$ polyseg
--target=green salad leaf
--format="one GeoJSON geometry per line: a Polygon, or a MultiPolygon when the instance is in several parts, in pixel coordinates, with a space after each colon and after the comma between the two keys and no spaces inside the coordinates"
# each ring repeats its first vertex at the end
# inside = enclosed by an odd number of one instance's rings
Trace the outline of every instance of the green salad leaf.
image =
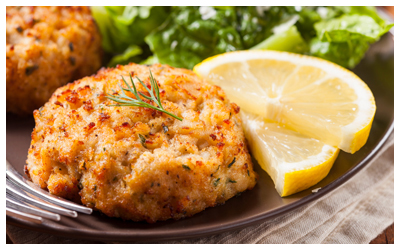
{"type": "Polygon", "coordinates": [[[274,28],[290,19],[295,11],[293,7],[272,7],[268,9],[262,9],[254,7],[175,7],[166,22],[146,37],[145,40],[149,45],[151,50],[157,58],[159,62],[171,65],[177,67],[191,68],[206,58],[214,55],[231,51],[249,49],[262,42],[264,43],[257,47],[259,49],[268,49],[268,45],[273,49],[278,49],[285,50],[286,47],[292,51],[298,51],[305,52],[300,47],[304,48],[303,40],[295,28],[286,33],[273,37],[268,42],[266,39],[274,34],[274,28]],[[296,37],[295,41],[285,41],[281,46],[277,45],[285,40],[285,38],[291,38],[296,37]]]}
{"type": "Polygon", "coordinates": [[[273,30],[276,26],[286,22],[292,18],[295,13],[294,7],[281,7],[275,6],[264,8],[266,7],[256,7],[253,6],[249,7],[236,7],[236,12],[238,23],[237,30],[242,38],[243,44],[244,49],[248,49],[260,43],[275,33],[273,30]]]}
{"type": "Polygon", "coordinates": [[[385,33],[389,30],[391,26],[386,26],[382,28],[374,19],[368,16],[356,14],[350,15],[344,15],[338,18],[318,22],[314,25],[318,38],[323,42],[345,42],[351,40],[356,40],[360,39],[371,43],[377,41],[383,33],[385,33]]]}
{"type": "Polygon", "coordinates": [[[354,40],[339,43],[335,42],[324,42],[315,38],[311,40],[310,47],[310,53],[315,56],[334,62],[344,67],[353,68],[357,65],[364,56],[369,47],[369,43],[365,41],[361,40],[360,41],[354,40]]]}
{"type": "Polygon", "coordinates": [[[379,16],[374,6],[335,6],[333,7],[326,7],[328,12],[326,17],[323,17],[323,19],[327,19],[339,17],[345,14],[349,15],[356,14],[368,16],[374,19],[381,27],[385,26],[387,22],[382,18],[379,16]]]}
{"type": "Polygon", "coordinates": [[[285,31],[272,35],[260,43],[250,49],[272,50],[283,51],[298,53],[304,53],[308,51],[308,46],[297,29],[295,25],[293,25],[285,31]]]}
{"type": "Polygon", "coordinates": [[[315,23],[314,26],[316,33],[316,37],[311,40],[310,45],[310,54],[316,56],[332,61],[344,67],[352,68],[356,66],[364,56],[370,45],[379,40],[382,35],[389,31],[393,24],[388,24],[378,16],[374,9],[366,7],[335,7],[336,15],[338,17],[322,20],[315,23]]]}
{"type": "Polygon", "coordinates": [[[112,67],[113,67],[119,64],[122,65],[127,64],[130,62],[135,62],[140,61],[140,57],[137,57],[142,54],[143,50],[137,45],[130,45],[123,53],[115,56],[110,60],[107,66],[112,67]]]}
{"type": "Polygon", "coordinates": [[[354,6],[303,7],[265,6],[244,6],[186,7],[182,6],[176,7],[145,6],[141,7],[131,6],[98,6],[92,8],[93,15],[98,25],[103,38],[102,42],[104,50],[115,56],[109,61],[109,66],[131,62],[146,64],[160,63],[190,69],[195,65],[210,56],[231,51],[251,49],[264,49],[286,51],[311,55],[326,59],[349,68],[355,67],[364,56],[370,45],[379,40],[381,36],[390,30],[393,25],[380,17],[374,7],[354,6]]]}
{"type": "Polygon", "coordinates": [[[150,56],[144,60],[140,62],[140,64],[151,65],[157,63],[159,63],[159,61],[157,57],[153,55],[154,56],[150,56]]]}
{"type": "Polygon", "coordinates": [[[144,37],[157,27],[162,24],[168,15],[168,10],[166,7],[152,6],[126,6],[128,7],[120,6],[91,6],[92,13],[100,29],[102,37],[102,43],[103,47],[107,52],[116,53],[123,53],[130,45],[144,45],[144,37]]]}
{"type": "Polygon", "coordinates": [[[233,8],[223,9],[216,9],[209,7],[201,12],[198,7],[175,7],[171,14],[164,23],[145,38],[145,40],[149,45],[151,50],[157,58],[160,63],[167,64],[176,67],[191,68],[206,58],[213,55],[230,51],[243,49],[243,47],[239,33],[235,29],[237,22],[235,12],[233,8]]]}

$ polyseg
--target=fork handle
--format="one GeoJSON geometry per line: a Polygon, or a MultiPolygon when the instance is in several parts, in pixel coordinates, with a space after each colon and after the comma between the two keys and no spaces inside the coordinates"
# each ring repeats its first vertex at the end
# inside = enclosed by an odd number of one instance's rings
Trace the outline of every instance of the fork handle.
{"type": "Polygon", "coordinates": [[[12,209],[13,208],[6,207],[6,215],[19,218],[20,219],[25,220],[39,224],[41,224],[43,221],[44,220],[40,217],[29,214],[12,209]]]}

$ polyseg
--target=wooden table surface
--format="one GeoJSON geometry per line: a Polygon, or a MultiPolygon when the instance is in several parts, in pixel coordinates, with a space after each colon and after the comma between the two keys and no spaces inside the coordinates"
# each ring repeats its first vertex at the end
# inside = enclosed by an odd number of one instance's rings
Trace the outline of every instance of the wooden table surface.
{"type": "Polygon", "coordinates": [[[370,242],[370,244],[394,244],[394,223],[391,225],[383,231],[383,232],[370,242]]]}

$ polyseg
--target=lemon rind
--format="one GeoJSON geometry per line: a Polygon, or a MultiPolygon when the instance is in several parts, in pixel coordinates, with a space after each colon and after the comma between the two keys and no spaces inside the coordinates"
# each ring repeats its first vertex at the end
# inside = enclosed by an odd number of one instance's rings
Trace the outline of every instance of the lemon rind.
{"type": "MultiPolygon", "coordinates": [[[[321,152],[306,159],[300,162],[293,162],[289,163],[283,161],[271,153],[273,151],[269,150],[268,157],[263,157],[263,153],[259,148],[262,144],[268,151],[269,145],[259,138],[255,131],[266,122],[259,119],[261,118],[252,114],[247,114],[243,112],[242,115],[242,119],[244,123],[245,134],[248,139],[251,150],[255,159],[259,162],[261,167],[270,175],[274,183],[276,189],[281,196],[286,196],[294,193],[290,191],[285,191],[284,187],[286,174],[302,171],[307,171],[311,169],[322,168],[329,167],[330,170],[340,150],[336,147],[326,144],[322,147],[321,152]]],[[[314,185],[323,179],[326,175],[317,179],[319,181],[310,182],[307,188],[314,185]]],[[[296,190],[296,192],[306,189],[296,190]]],[[[285,128],[286,131],[291,129],[285,128]]]]}
{"type": "Polygon", "coordinates": [[[302,191],[313,186],[318,183],[328,175],[340,151],[340,149],[336,148],[336,150],[331,155],[328,160],[325,161],[319,165],[304,169],[296,171],[286,173],[284,178],[285,178],[283,190],[277,192],[283,197],[288,196],[295,193],[302,191]],[[294,175],[298,176],[302,174],[299,172],[310,172],[310,170],[314,172],[318,170],[323,172],[323,174],[319,175],[318,178],[314,179],[314,181],[310,181],[305,185],[301,186],[296,189],[292,189],[293,185],[291,186],[290,187],[288,181],[285,179],[290,178],[289,175],[294,175]]]}

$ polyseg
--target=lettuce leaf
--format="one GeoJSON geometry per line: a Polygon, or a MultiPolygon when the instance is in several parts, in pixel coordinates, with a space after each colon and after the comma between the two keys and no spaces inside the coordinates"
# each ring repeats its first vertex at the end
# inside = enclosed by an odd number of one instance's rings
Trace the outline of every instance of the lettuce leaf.
{"type": "Polygon", "coordinates": [[[293,25],[287,29],[287,30],[277,34],[275,34],[269,37],[262,42],[251,48],[251,49],[272,50],[284,51],[298,53],[306,53],[309,49],[307,44],[302,37],[298,31],[295,25],[293,25]]]}
{"type": "Polygon", "coordinates": [[[102,36],[102,46],[107,52],[114,53],[123,53],[130,45],[144,45],[144,37],[164,22],[168,15],[168,11],[167,7],[153,6],[125,6],[91,6],[92,14],[98,25],[102,36]]]}
{"type": "Polygon", "coordinates": [[[334,18],[322,20],[313,24],[316,32],[316,37],[311,40],[310,45],[310,51],[311,55],[317,56],[334,62],[344,67],[351,68],[355,67],[361,60],[371,44],[379,40],[381,36],[390,30],[394,24],[388,24],[378,16],[374,9],[366,7],[350,7],[336,7],[336,14],[343,13],[339,16],[334,18]]]}
{"type": "Polygon", "coordinates": [[[165,23],[148,35],[145,40],[160,63],[164,64],[168,64],[175,67],[191,68],[206,58],[224,52],[244,49],[239,33],[235,29],[237,22],[234,8],[223,9],[208,7],[209,9],[201,10],[197,7],[174,7],[173,11],[165,23]]]}
{"type": "Polygon", "coordinates": [[[159,61],[157,57],[153,55],[154,56],[150,56],[144,60],[140,62],[140,64],[151,65],[157,63],[159,63],[159,61]]]}
{"type": "Polygon", "coordinates": [[[143,52],[143,50],[137,45],[130,45],[123,53],[115,56],[110,60],[107,66],[109,67],[113,67],[119,64],[122,65],[128,64],[130,62],[138,62],[141,60],[138,56],[142,54],[143,52]]]}
{"type": "Polygon", "coordinates": [[[386,25],[382,27],[372,18],[370,16],[355,14],[350,15],[344,15],[338,18],[333,19],[319,22],[314,25],[317,33],[318,38],[323,42],[345,42],[349,40],[356,40],[360,39],[372,43],[379,40],[380,36],[388,31],[392,26],[390,25],[386,25]]]}
{"type": "MultiPolygon", "coordinates": [[[[284,23],[293,16],[294,11],[294,7],[278,7],[262,8],[254,7],[173,7],[173,11],[165,23],[146,37],[145,40],[160,63],[164,63],[177,67],[191,68],[206,58],[218,54],[238,50],[248,49],[262,42],[267,38],[274,34],[273,29],[278,25],[284,23]]],[[[300,40],[296,39],[296,45],[291,44],[291,41],[285,41],[283,47],[290,45],[293,50],[300,40]]],[[[272,39],[278,39],[276,43],[281,43],[284,39],[284,33],[280,36],[272,39]]],[[[302,40],[300,36],[292,30],[289,35],[292,39],[294,35],[302,40]]],[[[271,40],[267,43],[272,46],[273,42],[271,40]]]]}
{"type": "Polygon", "coordinates": [[[316,33],[314,28],[314,24],[317,22],[321,21],[322,19],[321,15],[316,11],[317,7],[303,7],[297,14],[299,17],[299,19],[295,25],[305,41],[309,42],[312,38],[316,36],[316,33]]]}
{"type": "Polygon", "coordinates": [[[354,6],[310,7],[256,6],[242,6],[190,7],[130,6],[96,6],[91,9],[102,36],[103,49],[114,56],[109,63],[109,66],[131,62],[150,64],[157,62],[173,66],[192,69],[194,65],[211,56],[231,51],[250,49],[266,49],[286,51],[311,55],[323,58],[339,64],[345,67],[351,68],[358,64],[371,44],[379,40],[393,25],[381,18],[374,7],[354,6]]]}
{"type": "Polygon", "coordinates": [[[238,24],[237,29],[242,39],[244,49],[248,49],[251,48],[265,40],[267,38],[274,34],[273,29],[277,26],[287,21],[292,18],[295,13],[294,7],[284,7],[272,6],[267,8],[263,7],[256,7],[253,6],[249,7],[236,7],[236,12],[238,24]]]}
{"type": "Polygon", "coordinates": [[[364,40],[350,40],[347,42],[323,42],[317,38],[311,39],[310,47],[310,51],[311,55],[315,56],[331,61],[340,65],[344,67],[353,68],[359,63],[370,46],[368,42],[364,40]]]}
{"type": "Polygon", "coordinates": [[[378,15],[378,14],[375,7],[371,6],[336,6],[332,7],[325,7],[323,8],[327,8],[327,15],[322,19],[329,19],[339,17],[343,15],[344,14],[352,15],[353,14],[357,14],[371,17],[372,18],[382,27],[386,25],[386,21],[378,15]]]}

